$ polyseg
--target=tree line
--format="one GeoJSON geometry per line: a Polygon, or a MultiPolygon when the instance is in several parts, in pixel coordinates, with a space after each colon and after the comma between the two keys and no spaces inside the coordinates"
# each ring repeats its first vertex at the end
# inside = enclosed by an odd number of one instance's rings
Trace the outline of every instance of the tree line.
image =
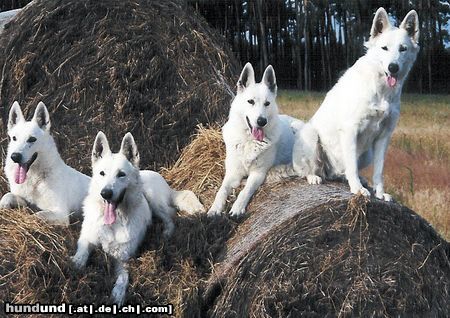
{"type": "MultiPolygon", "coordinates": [[[[364,52],[363,42],[368,39],[374,12],[381,6],[387,10],[393,22],[398,25],[406,14],[413,8],[418,12],[420,21],[420,42],[421,50],[405,88],[410,92],[427,93],[435,92],[450,93],[449,75],[450,71],[450,38],[449,34],[450,0],[259,0],[184,0],[202,15],[208,23],[224,35],[237,58],[244,64],[249,61],[261,72],[270,62],[276,70],[278,82],[285,87],[307,90],[328,90],[336,81],[343,71],[353,64],[364,52]]],[[[0,7],[1,11],[23,7],[31,0],[1,0],[0,7]]]]}
{"type": "Polygon", "coordinates": [[[384,7],[389,13],[394,24],[399,25],[406,14],[413,8],[418,12],[421,25],[420,30],[420,42],[421,50],[406,87],[410,92],[439,92],[450,93],[449,77],[450,65],[449,34],[450,0],[402,0],[394,1],[378,0],[372,1],[358,0],[218,0],[187,0],[210,24],[224,35],[237,57],[243,64],[249,61],[261,71],[269,63],[273,65],[277,73],[277,80],[286,87],[308,90],[328,90],[336,81],[343,71],[353,64],[364,52],[363,42],[368,39],[374,14],[378,7],[384,7]]]}

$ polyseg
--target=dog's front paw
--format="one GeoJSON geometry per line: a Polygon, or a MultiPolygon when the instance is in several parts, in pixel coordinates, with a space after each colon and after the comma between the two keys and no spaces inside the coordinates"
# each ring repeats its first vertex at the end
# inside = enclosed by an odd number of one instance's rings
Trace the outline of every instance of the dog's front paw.
{"type": "Polygon", "coordinates": [[[231,216],[236,217],[245,214],[246,210],[246,207],[241,204],[237,201],[233,204],[233,205],[229,213],[231,216]]]}
{"type": "Polygon", "coordinates": [[[370,191],[367,189],[363,187],[360,188],[360,189],[354,192],[353,190],[352,193],[356,194],[360,194],[366,197],[370,197],[371,195],[370,191]]]}
{"type": "Polygon", "coordinates": [[[306,178],[308,183],[312,185],[317,184],[315,185],[320,184],[322,183],[322,178],[316,175],[307,175],[307,177],[306,178]]]}
{"type": "Polygon", "coordinates": [[[7,195],[10,193],[8,193],[4,195],[0,201],[0,208],[3,209],[9,209],[13,208],[12,202],[9,196],[7,195]]]}
{"type": "Polygon", "coordinates": [[[217,209],[213,207],[211,207],[207,213],[207,216],[210,217],[220,216],[223,212],[219,209],[217,209]]]}
{"type": "Polygon", "coordinates": [[[378,194],[377,192],[376,196],[378,199],[383,200],[387,202],[391,202],[393,200],[392,196],[386,193],[384,193],[378,194]]]}
{"type": "Polygon", "coordinates": [[[205,212],[205,208],[197,199],[197,202],[193,202],[190,211],[187,212],[190,212],[192,214],[199,213],[203,213],[205,212]]]}
{"type": "Polygon", "coordinates": [[[10,192],[8,192],[1,198],[0,203],[0,208],[5,209],[10,209],[15,208],[17,207],[17,203],[16,196],[10,192]]]}
{"type": "Polygon", "coordinates": [[[116,284],[113,289],[111,295],[111,301],[116,304],[121,308],[125,300],[126,291],[126,287],[125,287],[120,284],[116,284]]]}
{"type": "Polygon", "coordinates": [[[79,270],[83,268],[85,266],[85,262],[84,259],[77,254],[73,255],[75,256],[70,257],[70,259],[75,268],[79,270]]]}

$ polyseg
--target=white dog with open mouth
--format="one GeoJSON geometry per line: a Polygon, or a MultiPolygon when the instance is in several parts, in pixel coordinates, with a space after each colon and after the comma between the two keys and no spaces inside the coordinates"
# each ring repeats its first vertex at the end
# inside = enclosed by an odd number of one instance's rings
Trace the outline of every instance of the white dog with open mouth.
{"type": "Polygon", "coordinates": [[[374,18],[370,38],[366,43],[367,53],[363,56],[349,69],[345,73],[328,93],[322,104],[311,120],[300,129],[294,148],[293,159],[293,167],[300,176],[307,176],[309,183],[321,183],[323,178],[331,179],[345,177],[349,184],[351,193],[359,193],[370,197],[370,192],[363,186],[358,171],[374,162],[373,185],[376,197],[388,201],[392,199],[390,195],[384,192],[383,170],[385,154],[391,137],[400,115],[400,98],[404,82],[416,58],[419,48],[419,23],[416,11],[410,11],[404,19],[399,28],[392,26],[386,11],[379,7],[374,18]]]}
{"type": "MultiPolygon", "coordinates": [[[[267,67],[260,83],[255,83],[255,77],[252,65],[248,62],[243,69],[237,84],[237,94],[232,103],[228,120],[223,129],[223,136],[226,147],[226,158],[225,163],[226,173],[222,184],[208,213],[210,216],[222,213],[225,207],[226,201],[233,188],[238,187],[244,177],[248,177],[245,187],[239,194],[229,213],[235,216],[245,213],[246,208],[252,196],[265,180],[268,172],[273,166],[287,167],[291,166],[294,140],[294,130],[290,125],[296,122],[295,126],[301,126],[302,122],[286,115],[279,115],[276,101],[277,89],[275,73],[271,65],[267,67]]],[[[278,179],[277,174],[283,177],[289,169],[272,169],[271,178],[278,179]]]]}
{"type": "Polygon", "coordinates": [[[41,210],[36,215],[52,223],[69,225],[69,214],[74,213],[81,213],[82,202],[87,193],[90,178],[65,164],[59,154],[53,138],[50,133],[50,120],[48,111],[44,103],[40,102],[37,106],[32,121],[26,121],[18,103],[14,102],[9,112],[8,127],[9,145],[4,170],[9,183],[10,191],[3,196],[0,202],[0,208],[16,208],[20,206],[33,206],[41,210]]]}
{"type": "Polygon", "coordinates": [[[88,194],[84,201],[83,209],[84,217],[76,254],[72,258],[76,267],[80,268],[86,265],[91,249],[95,246],[101,245],[104,251],[115,259],[116,264],[117,279],[112,294],[113,301],[121,306],[124,302],[129,279],[126,263],[135,253],[152,221],[152,213],[156,214],[163,222],[165,227],[163,235],[167,237],[173,232],[174,226],[172,219],[178,209],[190,213],[203,212],[204,208],[193,192],[187,190],[179,191],[172,190],[162,176],[154,171],[145,170],[139,171],[139,154],[133,137],[129,132],[123,138],[120,151],[116,153],[111,152],[107,139],[103,132],[99,132],[95,140],[92,155],[92,178],[88,194]]]}

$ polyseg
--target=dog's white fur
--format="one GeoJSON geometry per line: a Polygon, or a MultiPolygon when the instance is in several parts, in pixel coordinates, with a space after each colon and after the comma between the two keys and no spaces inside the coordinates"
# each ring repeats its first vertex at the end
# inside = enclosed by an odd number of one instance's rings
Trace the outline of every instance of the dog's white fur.
{"type": "Polygon", "coordinates": [[[96,138],[92,154],[93,177],[89,188],[89,192],[84,201],[83,208],[84,217],[76,254],[72,258],[76,267],[80,268],[85,266],[92,248],[100,244],[106,253],[113,257],[116,262],[117,279],[112,294],[113,302],[123,305],[128,284],[128,274],[126,262],[134,255],[152,221],[152,212],[162,219],[165,228],[163,233],[167,238],[173,232],[174,226],[172,218],[178,209],[191,213],[204,211],[203,206],[192,191],[176,191],[170,188],[162,176],[154,171],[145,170],[139,171],[139,154],[133,137],[129,132],[124,136],[119,153],[112,153],[105,135],[100,131],[96,138]],[[104,213],[106,202],[100,193],[106,188],[112,191],[111,202],[117,203],[116,212],[117,219],[111,224],[105,224],[104,213]]]}
{"type": "Polygon", "coordinates": [[[33,119],[29,121],[25,120],[18,102],[14,102],[9,112],[8,129],[9,142],[4,171],[9,183],[10,191],[3,196],[0,202],[0,208],[15,208],[21,206],[35,206],[40,210],[37,215],[52,223],[69,225],[69,214],[74,213],[81,213],[82,202],[87,193],[90,178],[65,164],[59,154],[53,138],[50,133],[50,120],[48,111],[44,103],[40,102],[35,111],[33,119]],[[20,184],[16,183],[15,174],[19,164],[10,159],[13,153],[21,154],[23,163],[28,162],[35,155],[37,157],[28,169],[24,183],[20,184]]]}
{"type": "Polygon", "coordinates": [[[403,84],[416,58],[418,51],[419,25],[417,13],[413,10],[408,13],[398,29],[390,24],[387,12],[382,8],[378,8],[374,18],[370,38],[366,43],[367,53],[362,57],[345,73],[328,93],[319,109],[309,122],[301,128],[294,147],[293,162],[294,168],[299,175],[307,176],[309,183],[321,183],[323,178],[346,177],[352,193],[359,193],[370,197],[370,192],[362,185],[358,171],[372,163],[374,164],[373,183],[376,197],[387,201],[391,201],[391,196],[384,192],[383,170],[385,154],[391,137],[400,115],[400,97],[403,84]],[[398,73],[393,74],[389,68],[390,63],[399,65],[398,73]],[[388,75],[397,80],[395,86],[388,85],[388,75]]]}
{"type": "MultiPolygon", "coordinates": [[[[260,83],[255,83],[255,77],[252,65],[248,62],[243,69],[237,84],[237,94],[232,103],[227,123],[223,127],[223,138],[226,146],[225,175],[223,182],[208,213],[210,216],[222,213],[225,207],[226,200],[232,189],[238,187],[244,177],[248,177],[245,187],[239,194],[230,211],[230,215],[239,215],[245,212],[248,203],[254,193],[264,181],[269,170],[276,165],[291,166],[293,145],[295,140],[294,131],[290,126],[293,122],[302,123],[291,117],[278,114],[278,107],[276,103],[276,93],[277,89],[275,73],[271,65],[267,67],[260,83]],[[253,127],[260,127],[257,123],[259,117],[267,118],[267,124],[261,128],[264,132],[264,139],[259,141],[253,137],[249,124],[253,127]]],[[[272,178],[276,178],[278,173],[275,168],[272,178]]]]}

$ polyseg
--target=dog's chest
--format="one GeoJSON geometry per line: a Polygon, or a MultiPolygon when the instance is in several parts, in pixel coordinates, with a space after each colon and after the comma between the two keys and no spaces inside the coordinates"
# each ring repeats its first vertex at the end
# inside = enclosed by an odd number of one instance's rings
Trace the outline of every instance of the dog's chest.
{"type": "Polygon", "coordinates": [[[10,180],[11,188],[13,193],[27,199],[26,200],[30,203],[37,206],[37,207],[42,210],[50,209],[57,205],[58,199],[57,201],[58,195],[50,185],[49,182],[48,174],[46,171],[45,173],[35,174],[29,173],[28,177],[25,183],[20,185],[15,184],[14,180],[10,180]]]}
{"type": "Polygon", "coordinates": [[[247,139],[235,145],[236,153],[237,156],[246,170],[248,170],[252,167],[256,167],[261,164],[264,158],[262,158],[265,150],[270,146],[266,141],[261,142],[257,142],[252,139],[247,139]]]}
{"type": "Polygon", "coordinates": [[[130,244],[133,240],[133,236],[129,228],[125,225],[118,223],[113,224],[115,225],[104,225],[100,227],[98,234],[103,250],[107,253],[117,258],[123,259],[127,259],[132,256],[133,250],[130,249],[130,244]]]}
{"type": "Polygon", "coordinates": [[[370,139],[376,137],[385,127],[385,125],[391,115],[391,106],[389,102],[384,99],[374,103],[372,103],[369,105],[367,110],[362,118],[360,122],[358,131],[360,138],[366,138],[370,139]]]}

